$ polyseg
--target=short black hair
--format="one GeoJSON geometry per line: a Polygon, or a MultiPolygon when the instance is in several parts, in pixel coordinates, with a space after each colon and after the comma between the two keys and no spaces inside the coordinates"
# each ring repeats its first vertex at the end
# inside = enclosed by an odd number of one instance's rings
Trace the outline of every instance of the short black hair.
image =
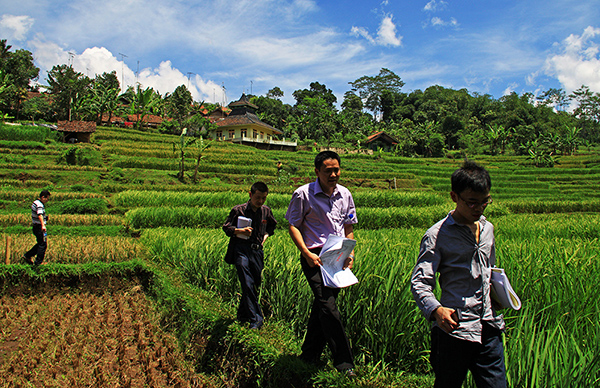
{"type": "Polygon", "coordinates": [[[470,189],[475,192],[481,193],[485,193],[489,192],[492,186],[490,175],[485,168],[470,160],[465,160],[463,166],[455,171],[454,172],[451,177],[451,183],[452,191],[459,194],[468,189],[470,189]]]}
{"type": "Polygon", "coordinates": [[[252,185],[250,190],[251,194],[253,194],[257,191],[263,192],[264,193],[268,193],[268,186],[263,182],[258,181],[260,182],[256,182],[252,185]]]}
{"type": "Polygon", "coordinates": [[[336,152],[328,150],[324,151],[322,151],[318,154],[316,156],[314,162],[315,168],[320,171],[320,168],[326,160],[331,159],[337,160],[340,165],[341,165],[341,160],[339,156],[336,152]]]}
{"type": "Polygon", "coordinates": [[[39,197],[41,198],[42,197],[50,197],[51,194],[50,194],[49,190],[42,190],[40,193],[39,197]]]}

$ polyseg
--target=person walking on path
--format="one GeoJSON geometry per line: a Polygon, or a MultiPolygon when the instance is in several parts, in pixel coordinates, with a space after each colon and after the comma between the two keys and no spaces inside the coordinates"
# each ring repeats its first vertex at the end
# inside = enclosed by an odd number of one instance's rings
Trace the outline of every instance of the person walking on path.
{"type": "Polygon", "coordinates": [[[227,263],[235,265],[241,288],[242,293],[236,319],[242,323],[248,323],[251,329],[258,329],[262,327],[264,318],[258,298],[264,261],[263,245],[267,238],[273,234],[277,223],[270,208],[264,205],[268,194],[268,186],[262,182],[257,182],[252,185],[249,193],[250,197],[247,203],[235,206],[230,212],[222,228],[230,239],[225,259],[227,263]],[[241,216],[249,220],[246,225],[241,225],[238,221],[241,216]]]}
{"type": "MultiPolygon", "coordinates": [[[[313,364],[318,364],[325,345],[329,346],[333,356],[333,363],[337,370],[349,377],[355,376],[352,350],[343,325],[341,316],[335,301],[341,289],[324,286],[320,268],[321,262],[319,254],[329,234],[354,239],[353,225],[357,222],[355,206],[351,193],[347,188],[338,184],[341,172],[339,155],[332,151],[323,151],[317,155],[314,162],[317,179],[313,182],[300,187],[294,192],[285,216],[289,223],[289,234],[302,255],[300,259],[303,272],[314,295],[313,302],[300,358],[306,362],[313,364]]],[[[352,268],[354,260],[354,251],[344,264],[344,268],[352,268]]]]}
{"type": "Polygon", "coordinates": [[[36,243],[29,251],[25,253],[22,259],[25,263],[32,265],[38,265],[43,264],[47,247],[47,222],[48,218],[45,209],[45,205],[50,198],[50,192],[47,190],[42,190],[38,199],[33,202],[31,206],[32,226],[33,233],[36,238],[36,243]],[[33,259],[34,255],[36,258],[34,263],[33,259]]]}
{"type": "Polygon", "coordinates": [[[421,240],[419,256],[411,277],[411,290],[417,305],[426,319],[432,323],[430,360],[436,377],[434,388],[460,388],[470,370],[477,387],[502,388],[507,386],[502,336],[505,326],[502,314],[497,313],[490,294],[491,269],[496,263],[494,227],[483,215],[484,210],[492,201],[490,194],[491,180],[488,172],[482,167],[471,161],[467,161],[451,175],[451,197],[456,206],[448,215],[429,229],[421,240]],[[436,272],[441,290],[440,299],[436,298],[433,291],[436,285],[436,272]]]}

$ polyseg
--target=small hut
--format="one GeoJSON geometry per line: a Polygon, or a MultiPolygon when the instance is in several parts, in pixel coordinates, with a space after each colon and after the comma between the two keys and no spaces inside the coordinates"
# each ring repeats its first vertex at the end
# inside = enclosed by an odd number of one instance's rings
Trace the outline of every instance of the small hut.
{"type": "Polygon", "coordinates": [[[63,142],[68,143],[78,143],[83,142],[90,143],[91,134],[96,131],[96,123],[93,121],[58,121],[57,126],[57,131],[61,133],[63,138],[63,142]]]}
{"type": "Polygon", "coordinates": [[[393,148],[398,142],[396,139],[382,131],[381,131],[369,136],[366,140],[366,143],[369,149],[376,151],[379,149],[384,149],[382,150],[389,151],[393,149],[393,148]]]}

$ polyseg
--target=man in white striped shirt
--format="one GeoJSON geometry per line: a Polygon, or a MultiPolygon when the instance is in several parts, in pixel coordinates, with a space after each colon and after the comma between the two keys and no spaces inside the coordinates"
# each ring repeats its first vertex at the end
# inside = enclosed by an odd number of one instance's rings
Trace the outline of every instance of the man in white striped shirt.
{"type": "Polygon", "coordinates": [[[26,253],[24,255],[22,259],[25,263],[32,265],[39,265],[43,263],[47,246],[47,230],[46,226],[48,217],[46,216],[45,205],[48,201],[50,197],[50,192],[47,190],[43,190],[40,194],[39,199],[35,200],[31,205],[32,225],[33,233],[36,238],[36,244],[26,253]],[[33,256],[37,256],[35,262],[33,260],[33,256]]]}

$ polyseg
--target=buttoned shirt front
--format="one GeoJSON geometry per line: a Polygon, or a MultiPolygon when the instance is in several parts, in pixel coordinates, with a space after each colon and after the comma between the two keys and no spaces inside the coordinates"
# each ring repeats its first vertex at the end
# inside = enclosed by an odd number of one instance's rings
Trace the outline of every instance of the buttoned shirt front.
{"type": "Polygon", "coordinates": [[[357,223],[356,211],[352,195],[348,189],[338,184],[330,196],[323,192],[318,180],[299,187],[293,194],[288,208],[285,217],[292,226],[298,228],[308,249],[322,247],[330,234],[338,236],[345,236],[344,225],[357,223]]]}
{"type": "Polygon", "coordinates": [[[427,320],[433,320],[433,324],[438,325],[432,318],[433,311],[440,306],[461,310],[460,327],[449,334],[455,337],[480,343],[483,321],[494,327],[504,331],[504,323],[502,315],[496,313],[491,304],[490,289],[491,269],[495,264],[495,242],[493,225],[482,216],[479,220],[480,231],[479,242],[477,242],[473,233],[467,225],[457,223],[450,213],[426,232],[421,241],[419,256],[411,278],[411,290],[418,306],[427,320]],[[439,283],[441,290],[440,301],[436,298],[433,292],[436,284],[436,272],[439,273],[439,283]]]}
{"type": "Polygon", "coordinates": [[[272,237],[277,223],[270,208],[264,205],[255,211],[252,208],[250,201],[246,203],[234,206],[222,227],[227,236],[231,237],[235,237],[234,232],[237,226],[238,217],[241,216],[252,219],[251,227],[253,228],[252,233],[248,240],[244,240],[240,238],[237,239],[239,243],[250,243],[257,244],[261,246],[264,240],[264,236],[267,234],[272,237]]]}

